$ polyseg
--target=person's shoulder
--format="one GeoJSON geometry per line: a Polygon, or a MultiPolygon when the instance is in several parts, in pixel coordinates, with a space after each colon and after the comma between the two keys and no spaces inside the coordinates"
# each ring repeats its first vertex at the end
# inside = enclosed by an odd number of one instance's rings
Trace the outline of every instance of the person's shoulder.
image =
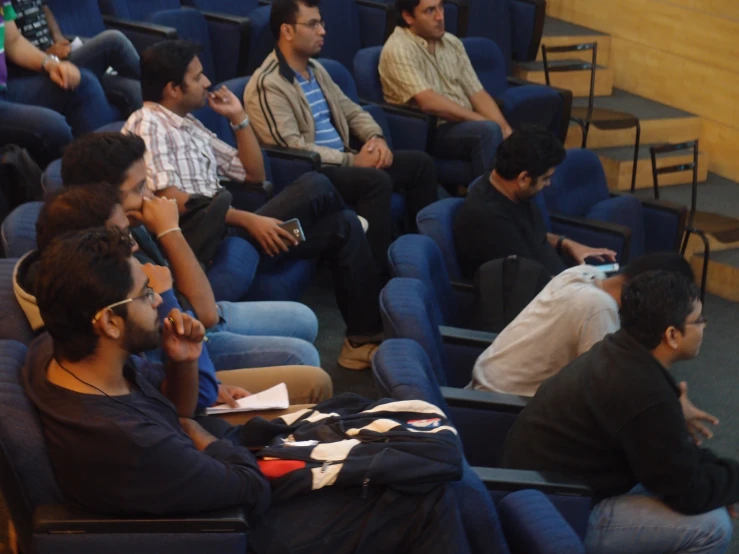
{"type": "Polygon", "coordinates": [[[274,76],[279,75],[279,61],[274,51],[272,51],[265,59],[262,63],[251,75],[248,85],[257,84],[258,80],[267,80],[274,76]]]}
{"type": "Polygon", "coordinates": [[[399,52],[407,50],[414,46],[413,38],[410,36],[410,32],[405,28],[400,26],[396,26],[393,32],[387,39],[382,48],[381,55],[381,59],[389,55],[393,55],[399,52]]]}
{"type": "Polygon", "coordinates": [[[442,43],[447,45],[458,49],[460,48],[466,52],[464,49],[464,45],[461,40],[461,39],[454,35],[448,32],[445,32],[441,39],[442,43]]]}

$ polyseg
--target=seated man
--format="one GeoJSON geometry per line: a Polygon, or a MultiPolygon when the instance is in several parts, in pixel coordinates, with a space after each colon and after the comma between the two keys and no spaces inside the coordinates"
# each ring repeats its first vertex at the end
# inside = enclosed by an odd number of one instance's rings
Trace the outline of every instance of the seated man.
{"type": "MultiPolygon", "coordinates": [[[[236,180],[256,183],[263,181],[265,174],[262,154],[240,101],[225,87],[214,93],[208,93],[209,80],[203,75],[196,47],[184,41],[166,41],[149,48],[142,57],[142,87],[145,103],[143,108],[132,114],[125,126],[125,131],[140,135],[146,143],[146,185],[159,196],[175,199],[182,213],[191,194],[198,193],[212,197],[219,189],[218,172],[236,180]],[[219,140],[190,114],[207,102],[216,113],[228,117],[236,132],[238,151],[219,140]]],[[[333,186],[325,176],[309,173],[287,187],[254,213],[233,208],[228,211],[226,221],[259,246],[268,256],[261,258],[260,267],[269,267],[278,258],[325,258],[333,267],[335,295],[348,330],[338,363],[345,368],[359,370],[369,368],[371,358],[382,335],[378,298],[377,270],[361,225],[355,214],[346,208],[333,186]],[[307,240],[299,245],[293,236],[278,225],[292,218],[299,218],[307,240]]]]}
{"type": "Polygon", "coordinates": [[[473,177],[487,173],[492,169],[495,151],[499,143],[513,132],[494,100],[483,88],[461,41],[444,29],[444,12],[442,0],[396,0],[396,10],[399,15],[398,25],[383,46],[379,66],[379,70],[385,101],[392,104],[416,106],[426,113],[439,117],[442,123],[435,131],[432,154],[436,159],[464,159],[471,161],[473,177]]]}
{"type": "MultiPolygon", "coordinates": [[[[131,231],[140,248],[136,255],[140,261],[169,266],[174,276],[174,285],[182,304],[191,308],[208,330],[210,355],[218,370],[252,367],[295,365],[320,366],[318,353],[313,345],[318,329],[316,315],[306,306],[296,302],[216,302],[213,290],[205,273],[178,227],[179,216],[176,204],[164,198],[155,197],[146,187],[145,143],[139,136],[119,133],[94,133],[75,141],[68,147],[62,160],[62,179],[65,186],[112,187],[126,214],[134,223],[131,231]]],[[[49,241],[63,232],[110,224],[109,212],[86,213],[74,203],[58,203],[55,219],[42,221],[49,241]]],[[[128,231],[128,222],[120,221],[115,225],[128,231]]],[[[43,237],[37,237],[37,242],[41,248],[43,237]]]]}
{"type": "Polygon", "coordinates": [[[12,0],[17,16],[16,24],[23,36],[37,48],[61,60],[67,60],[83,68],[90,70],[100,81],[111,102],[120,109],[125,117],[141,106],[141,91],[139,82],[139,56],[130,40],[118,30],[108,30],[88,39],[84,39],[82,44],[76,47],[65,37],[46,0],[12,0]],[[109,67],[114,70],[116,74],[108,74],[109,67]]]}
{"type": "Polygon", "coordinates": [[[114,114],[97,79],[87,70],[80,70],[72,63],[58,60],[36,48],[23,37],[14,22],[16,15],[10,0],[0,0],[0,145],[14,143],[27,148],[42,165],[60,156],[62,148],[76,136],[90,132],[114,120],[114,114]],[[29,72],[25,75],[8,77],[6,60],[29,72]]]}
{"type": "Polygon", "coordinates": [[[544,187],[548,186],[555,169],[565,158],[565,150],[557,138],[550,132],[535,127],[516,131],[498,146],[494,170],[478,178],[469,188],[469,192],[454,222],[454,239],[463,273],[471,278],[480,266],[489,261],[514,255],[540,262],[552,276],[567,268],[562,255],[581,265],[588,258],[615,260],[615,252],[607,249],[588,247],[568,238],[548,233],[541,213],[532,200],[544,187]]]}
{"type": "Polygon", "coordinates": [[[140,264],[131,255],[131,243],[125,235],[114,231],[98,231],[64,236],[54,241],[41,255],[37,301],[48,331],[31,345],[22,377],[25,392],[38,410],[56,480],[65,501],[96,514],[188,514],[239,506],[248,512],[250,550],[262,554],[281,552],[314,552],[318,554],[349,554],[356,551],[443,554],[469,552],[452,485],[443,483],[424,494],[404,494],[382,486],[333,486],[299,495],[285,502],[272,504],[270,486],[252,453],[240,442],[242,427],[235,427],[219,439],[189,418],[193,415],[197,390],[197,363],[206,329],[195,319],[173,308],[162,325],[156,312],[163,299],[152,290],[140,264]],[[164,368],[131,354],[160,346],[167,356],[164,368]]]}
{"type": "Polygon", "coordinates": [[[735,515],[734,505],[739,499],[739,462],[720,457],[690,440],[679,398],[681,390],[668,372],[674,363],[694,358],[700,349],[706,322],[696,285],[680,273],[660,271],[643,273],[626,285],[620,307],[621,329],[598,343],[543,384],[513,424],[503,446],[502,467],[559,472],[588,484],[593,490],[595,504],[590,516],[585,542],[586,551],[606,554],[630,551],[642,553],[723,553],[730,543],[732,528],[726,506],[735,515]]]}
{"type": "Polygon", "coordinates": [[[320,54],[326,30],[318,7],[318,0],[273,0],[270,15],[270,28],[276,41],[276,48],[250,78],[244,94],[244,105],[260,143],[316,152],[321,156],[322,172],[329,178],[347,204],[369,222],[367,237],[379,268],[386,265],[386,253],[392,239],[391,194],[394,189],[405,193],[407,201],[407,220],[414,229],[417,212],[437,199],[437,187],[434,164],[429,155],[420,151],[391,152],[382,134],[382,130],[369,113],[346,96],[324,68],[314,58],[320,54]],[[359,151],[351,150],[350,138],[357,138],[361,144],[359,151]]]}

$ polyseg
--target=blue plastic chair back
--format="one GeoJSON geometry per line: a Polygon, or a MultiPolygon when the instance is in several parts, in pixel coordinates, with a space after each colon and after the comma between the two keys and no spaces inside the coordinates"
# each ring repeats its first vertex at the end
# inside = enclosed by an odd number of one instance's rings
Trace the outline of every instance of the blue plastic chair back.
{"type": "Polygon", "coordinates": [[[506,65],[503,54],[498,46],[494,41],[486,38],[478,37],[462,38],[465,49],[473,67],[485,90],[492,96],[499,96],[505,92],[508,88],[506,65]]]}
{"type": "Polygon", "coordinates": [[[44,202],[29,202],[16,207],[7,218],[3,221],[2,228],[2,236],[3,248],[7,256],[15,258],[20,257],[32,250],[36,250],[36,222],[44,202]]]}
{"type": "Polygon", "coordinates": [[[13,281],[12,279],[14,268],[18,260],[14,258],[2,258],[0,261],[0,340],[10,340],[20,342],[24,344],[29,344],[33,338],[34,334],[29,323],[16,298],[13,288],[13,281]]]}
{"type": "Polygon", "coordinates": [[[99,6],[96,0],[47,0],[49,7],[53,13],[56,20],[60,27],[66,35],[76,35],[82,37],[92,37],[106,30],[106,29],[99,6]]]}
{"type": "Polygon", "coordinates": [[[458,258],[454,241],[453,229],[454,219],[465,200],[459,198],[448,198],[436,202],[422,209],[417,216],[417,226],[420,233],[433,239],[441,251],[450,279],[454,281],[464,281],[458,258]]]}

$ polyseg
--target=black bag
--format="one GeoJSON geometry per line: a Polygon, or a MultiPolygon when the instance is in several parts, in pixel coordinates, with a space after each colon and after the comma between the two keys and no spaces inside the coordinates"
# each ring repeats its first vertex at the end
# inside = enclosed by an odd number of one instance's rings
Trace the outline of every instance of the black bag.
{"type": "Polygon", "coordinates": [[[476,301],[475,306],[475,328],[486,331],[498,333],[520,313],[546,285],[550,281],[551,277],[543,265],[533,260],[512,255],[505,258],[490,261],[482,265],[475,274],[474,279],[476,301]]]}
{"type": "Polygon", "coordinates": [[[216,195],[210,198],[202,195],[196,194],[191,195],[185,206],[188,211],[180,216],[180,225],[183,235],[200,263],[207,268],[215,257],[219,246],[226,234],[226,214],[231,205],[232,197],[231,193],[222,188],[216,195]]]}
{"type": "MultiPolygon", "coordinates": [[[[16,145],[11,144],[4,147],[0,154],[0,192],[2,196],[0,203],[8,213],[18,206],[27,202],[41,200],[43,196],[43,189],[41,184],[42,170],[31,157],[27,150],[16,145]]],[[[8,214],[2,214],[1,218],[8,214]]]]}

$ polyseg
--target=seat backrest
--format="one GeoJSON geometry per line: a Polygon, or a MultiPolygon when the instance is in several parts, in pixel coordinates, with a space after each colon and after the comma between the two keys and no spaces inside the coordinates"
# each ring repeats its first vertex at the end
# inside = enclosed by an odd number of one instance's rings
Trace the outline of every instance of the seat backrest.
{"type": "Polygon", "coordinates": [[[448,382],[446,371],[447,363],[439,327],[442,324],[438,310],[434,308],[434,303],[431,293],[423,282],[417,279],[407,278],[392,278],[380,293],[380,308],[385,336],[389,338],[406,338],[414,340],[422,346],[429,359],[438,383],[442,386],[446,386],[448,382]]]}
{"type": "Polygon", "coordinates": [[[504,56],[497,44],[491,39],[479,37],[470,37],[461,39],[471,63],[481,83],[486,91],[492,96],[498,96],[504,93],[508,88],[506,64],[504,56]]]}
{"type": "Polygon", "coordinates": [[[108,14],[125,19],[130,19],[138,21],[145,21],[154,12],[162,10],[175,10],[180,8],[179,0],[98,0],[100,8],[104,14],[108,14]]]}
{"type": "Polygon", "coordinates": [[[401,236],[392,243],[388,250],[388,258],[391,277],[399,277],[414,278],[424,282],[435,298],[435,306],[438,310],[442,324],[450,325],[452,320],[452,314],[455,308],[453,293],[447,270],[441,251],[435,242],[429,236],[414,234],[407,234],[401,236]]]}
{"type": "Polygon", "coordinates": [[[18,260],[14,258],[2,258],[0,261],[0,340],[16,341],[24,344],[28,344],[34,339],[34,334],[24,312],[18,302],[14,293],[12,277],[14,268],[18,260]]]}
{"type": "Polygon", "coordinates": [[[597,203],[610,198],[605,172],[598,156],[590,150],[577,148],[567,150],[567,157],[556,169],[549,186],[542,191],[548,208],[554,212],[577,217],[586,217],[590,209],[597,203]]]}
{"type": "Polygon", "coordinates": [[[28,202],[15,208],[2,223],[1,232],[3,248],[8,257],[17,258],[36,248],[36,222],[44,202],[28,202]]]}
{"type": "Polygon", "coordinates": [[[225,13],[227,14],[245,17],[248,16],[251,11],[259,6],[257,0],[183,0],[182,3],[185,6],[189,6],[201,10],[225,13]]]}
{"type": "Polygon", "coordinates": [[[61,495],[53,475],[38,414],[25,394],[20,379],[20,371],[25,360],[26,346],[14,341],[0,341],[0,488],[19,538],[22,552],[31,552],[32,519],[35,507],[44,504],[57,504],[61,502],[61,495]]]}
{"type": "Polygon", "coordinates": [[[54,17],[65,35],[75,35],[83,37],[92,37],[106,30],[97,0],[47,0],[54,17]]]}
{"type": "Polygon", "coordinates": [[[465,200],[458,198],[448,198],[437,201],[418,212],[416,220],[419,233],[428,236],[435,241],[442,254],[450,279],[454,281],[464,281],[457,255],[454,240],[453,229],[454,219],[465,200]]]}
{"type": "Polygon", "coordinates": [[[511,73],[513,53],[513,15],[511,9],[511,0],[469,0],[469,17],[467,33],[467,37],[485,37],[493,40],[499,47],[504,57],[507,75],[511,73]]]}
{"type": "Polygon", "coordinates": [[[384,99],[379,71],[379,63],[382,47],[368,47],[360,50],[354,55],[353,72],[359,97],[365,100],[373,102],[383,102],[384,99]]]}
{"type": "Polygon", "coordinates": [[[343,64],[347,69],[351,70],[355,53],[362,47],[360,24],[357,7],[354,1],[340,0],[322,0],[320,5],[321,17],[325,20],[326,30],[325,41],[321,51],[321,57],[335,60],[343,64]]]}

